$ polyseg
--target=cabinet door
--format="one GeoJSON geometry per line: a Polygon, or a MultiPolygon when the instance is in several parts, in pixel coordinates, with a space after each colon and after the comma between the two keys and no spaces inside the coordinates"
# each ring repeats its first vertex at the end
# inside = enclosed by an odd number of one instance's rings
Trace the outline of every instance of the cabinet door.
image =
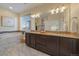
{"type": "Polygon", "coordinates": [[[36,43],[39,43],[43,45],[46,45],[46,38],[48,37],[41,35],[37,35],[36,43]]]}
{"type": "Polygon", "coordinates": [[[60,55],[65,56],[73,55],[72,54],[72,48],[73,50],[72,46],[73,40],[71,38],[61,37],[60,42],[60,55]]]}
{"type": "Polygon", "coordinates": [[[36,36],[35,34],[30,34],[29,39],[30,37],[30,46],[34,48],[35,48],[35,44],[36,36]]]}
{"type": "Polygon", "coordinates": [[[47,40],[47,48],[49,52],[47,52],[51,55],[56,55],[54,56],[59,55],[59,37],[55,36],[49,36],[47,40]]]}
{"type": "Polygon", "coordinates": [[[47,43],[47,37],[44,35],[37,35],[36,44],[36,49],[37,49],[46,53],[47,53],[47,48],[46,43],[47,45],[46,41],[47,43]]]}
{"type": "Polygon", "coordinates": [[[30,43],[29,33],[26,33],[25,36],[25,42],[29,47],[30,43]]]}

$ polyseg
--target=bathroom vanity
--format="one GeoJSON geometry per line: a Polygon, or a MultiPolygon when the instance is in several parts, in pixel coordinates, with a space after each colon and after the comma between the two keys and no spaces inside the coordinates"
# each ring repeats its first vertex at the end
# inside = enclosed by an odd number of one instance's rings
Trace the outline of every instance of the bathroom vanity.
{"type": "Polygon", "coordinates": [[[27,46],[28,45],[30,47],[31,47],[38,50],[46,53],[53,56],[73,56],[77,55],[75,56],[79,55],[79,35],[77,33],[63,32],[26,32],[26,37],[25,35],[26,39],[25,41],[27,42],[25,42],[27,46]]]}

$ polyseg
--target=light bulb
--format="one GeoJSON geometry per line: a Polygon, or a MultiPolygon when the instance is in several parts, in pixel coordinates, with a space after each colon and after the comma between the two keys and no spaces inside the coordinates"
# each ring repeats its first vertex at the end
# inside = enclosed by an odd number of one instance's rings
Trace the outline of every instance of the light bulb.
{"type": "Polygon", "coordinates": [[[32,18],[35,18],[35,15],[31,15],[32,18]]]}
{"type": "Polygon", "coordinates": [[[67,8],[64,6],[61,8],[65,10],[67,8]]]}
{"type": "Polygon", "coordinates": [[[40,17],[40,13],[38,13],[30,16],[33,18],[35,18],[40,17]]]}
{"type": "Polygon", "coordinates": [[[59,12],[59,8],[57,8],[56,11],[57,14],[59,12]]]}
{"type": "Polygon", "coordinates": [[[13,9],[13,7],[9,7],[9,9],[13,9]]]}
{"type": "Polygon", "coordinates": [[[40,16],[39,12],[38,15],[37,13],[35,17],[40,17],[40,16]]]}
{"type": "Polygon", "coordinates": [[[50,12],[52,13],[50,14],[54,14],[55,12],[55,10],[53,8],[50,12]]]}
{"type": "Polygon", "coordinates": [[[60,10],[60,12],[64,12],[64,11],[66,8],[64,5],[60,10]]]}

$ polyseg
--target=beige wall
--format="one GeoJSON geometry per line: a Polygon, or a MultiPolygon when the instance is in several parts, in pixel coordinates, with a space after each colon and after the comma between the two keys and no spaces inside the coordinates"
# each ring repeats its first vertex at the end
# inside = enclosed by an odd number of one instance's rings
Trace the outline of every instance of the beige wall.
{"type": "Polygon", "coordinates": [[[1,8],[0,9],[0,15],[3,16],[15,16],[13,17],[18,16],[16,14],[8,10],[1,8]]]}
{"type": "Polygon", "coordinates": [[[17,25],[18,31],[22,30],[20,29],[21,25],[20,27],[21,21],[20,23],[21,17],[19,14],[17,17],[17,25]]]}
{"type": "Polygon", "coordinates": [[[79,4],[75,3],[71,4],[71,6],[70,18],[71,30],[71,31],[76,30],[77,30],[78,33],[79,31],[79,4]],[[77,20],[77,25],[76,27],[74,23],[72,24],[73,21],[73,17],[77,17],[76,22],[77,20]],[[74,30],[72,30],[72,29],[73,29],[74,30]]]}
{"type": "Polygon", "coordinates": [[[71,4],[71,17],[79,17],[79,4],[75,3],[73,4],[71,4]]]}
{"type": "Polygon", "coordinates": [[[14,17],[15,25],[14,27],[8,27],[0,26],[0,31],[14,31],[18,30],[18,18],[17,14],[14,13],[2,8],[0,8],[0,16],[7,16],[14,17]]]}

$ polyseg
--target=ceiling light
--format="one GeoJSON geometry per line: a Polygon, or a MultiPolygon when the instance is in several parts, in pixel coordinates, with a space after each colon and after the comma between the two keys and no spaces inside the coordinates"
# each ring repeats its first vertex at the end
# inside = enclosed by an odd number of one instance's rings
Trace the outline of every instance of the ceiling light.
{"type": "Polygon", "coordinates": [[[13,9],[13,7],[9,7],[9,9],[13,9]]]}

